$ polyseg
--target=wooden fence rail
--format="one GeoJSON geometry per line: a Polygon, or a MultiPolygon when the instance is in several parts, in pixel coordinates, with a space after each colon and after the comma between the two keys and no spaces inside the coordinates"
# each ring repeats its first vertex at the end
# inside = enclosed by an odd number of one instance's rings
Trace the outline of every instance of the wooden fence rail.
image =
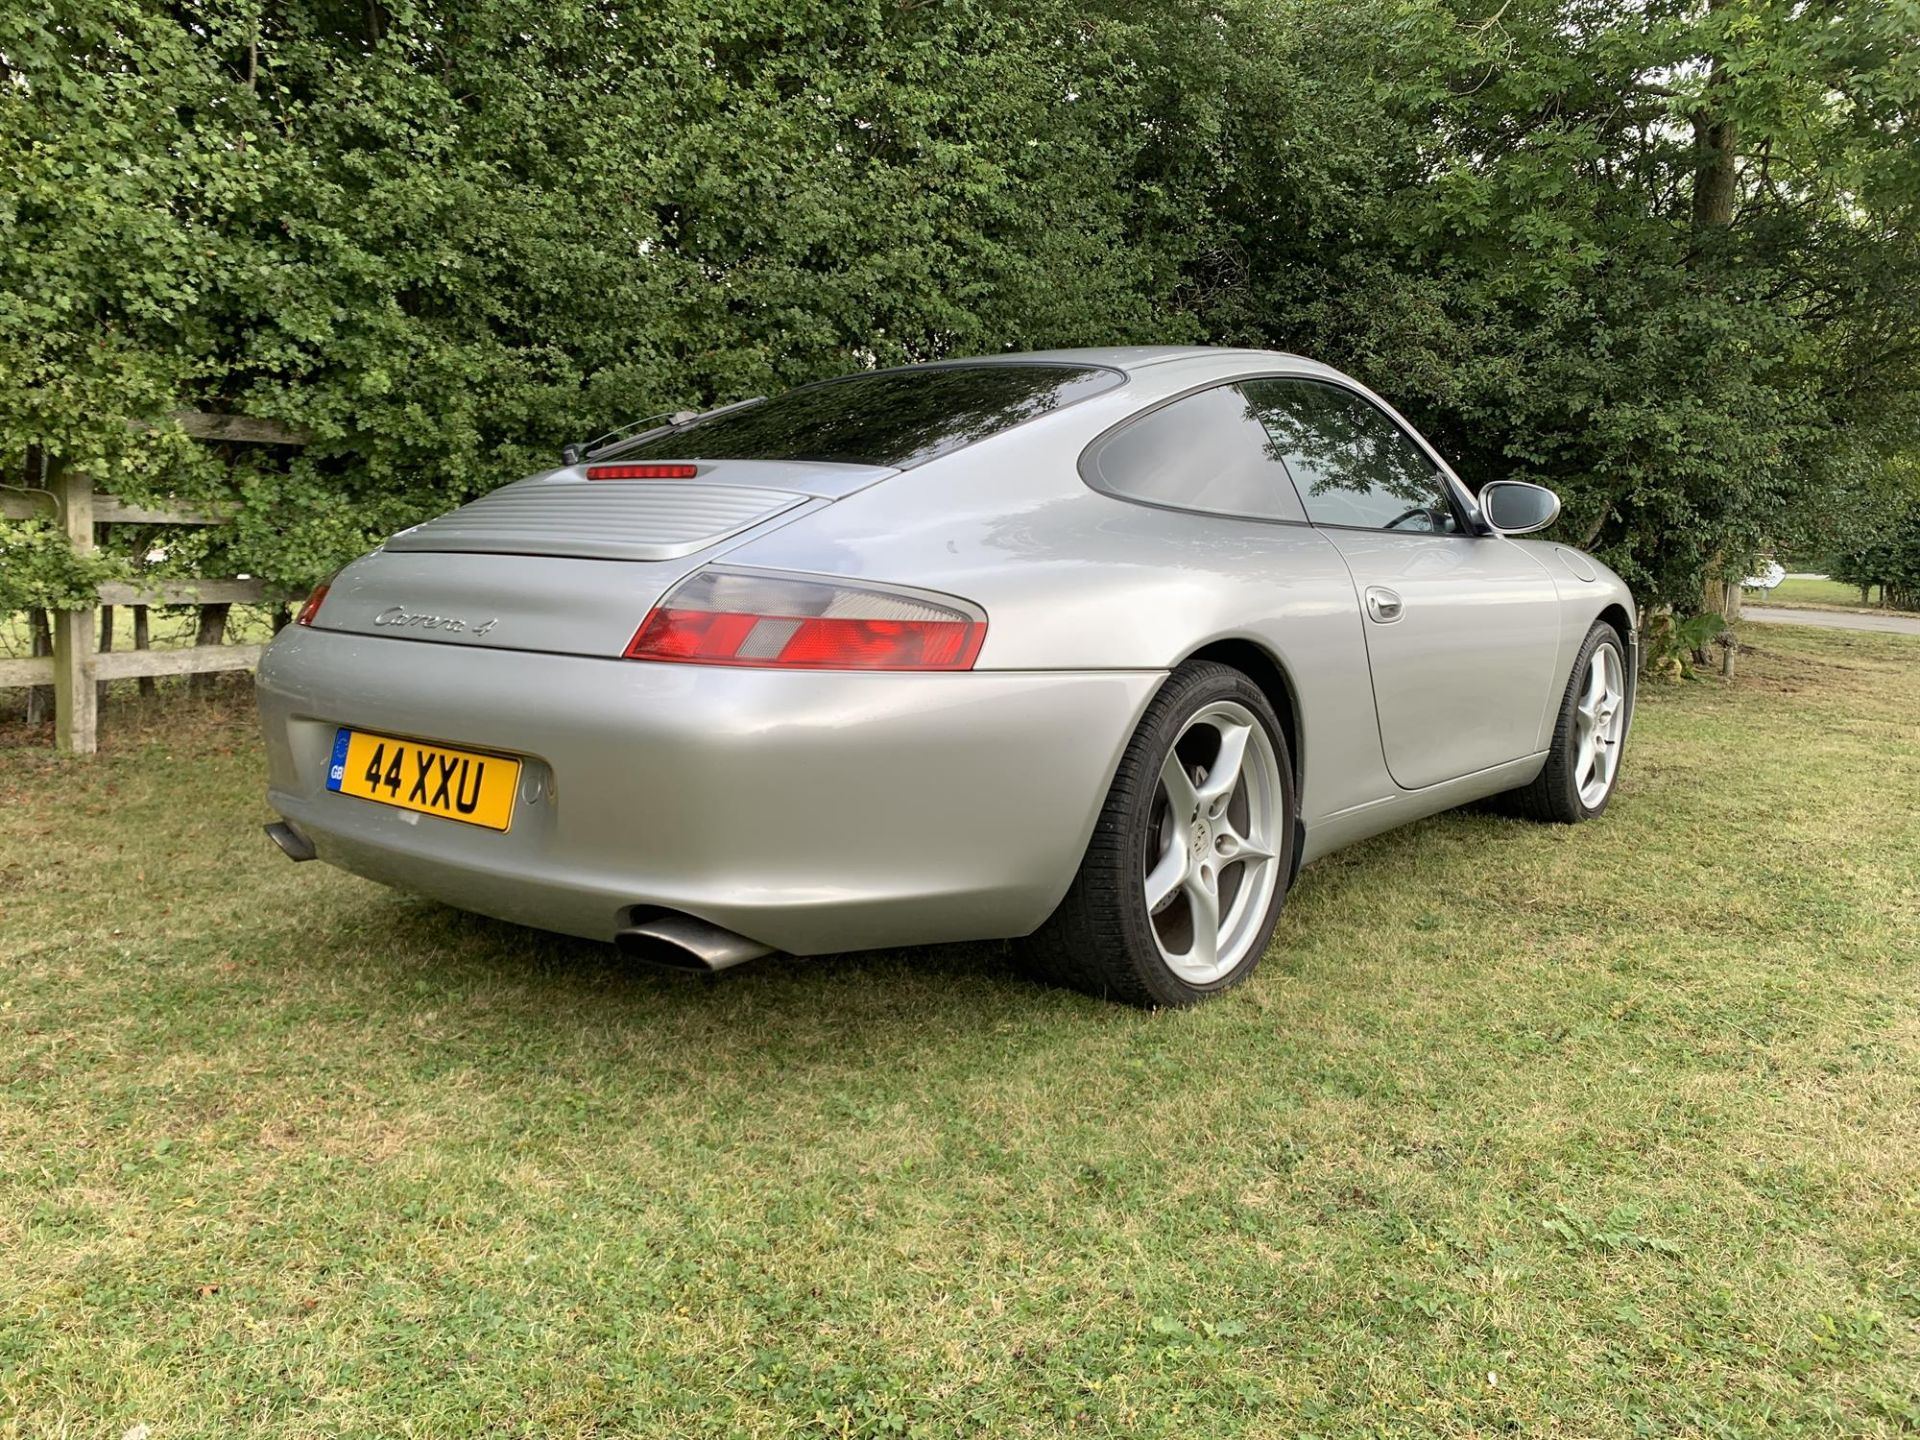
{"type": "MultiPolygon", "coordinates": [[[[0,658],[0,688],[54,686],[55,744],[60,750],[88,755],[97,749],[99,692],[103,681],[250,670],[257,664],[263,645],[222,643],[218,633],[231,604],[258,604],[280,599],[255,579],[172,579],[101,584],[88,607],[50,612],[53,654],[28,658],[0,658]],[[192,604],[203,607],[199,643],[187,649],[112,651],[96,644],[102,607],[192,604]]],[[[56,519],[76,555],[94,552],[96,525],[128,523],[215,527],[232,522],[232,510],[201,506],[139,506],[94,489],[90,478],[69,467],[54,467],[44,491],[0,490],[0,519],[56,519]]],[[[190,437],[213,442],[301,446],[307,436],[279,422],[201,412],[180,412],[173,418],[190,437]]]]}

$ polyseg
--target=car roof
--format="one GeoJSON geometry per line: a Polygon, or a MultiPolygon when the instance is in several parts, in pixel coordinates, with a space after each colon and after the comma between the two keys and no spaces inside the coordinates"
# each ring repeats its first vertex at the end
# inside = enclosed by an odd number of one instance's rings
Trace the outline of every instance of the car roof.
{"type": "Polygon", "coordinates": [[[964,357],[941,363],[1024,362],[1047,361],[1104,366],[1130,373],[1154,366],[1180,361],[1235,363],[1278,360],[1307,369],[1324,369],[1321,363],[1292,353],[1248,348],[1193,345],[1142,345],[1134,346],[1078,347],[964,357]]]}

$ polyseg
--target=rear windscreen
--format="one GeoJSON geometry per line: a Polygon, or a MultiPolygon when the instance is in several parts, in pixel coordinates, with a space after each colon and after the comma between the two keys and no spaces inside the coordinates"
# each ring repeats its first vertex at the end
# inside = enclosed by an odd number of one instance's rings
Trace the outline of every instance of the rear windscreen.
{"type": "Polygon", "coordinates": [[[1120,372],[1100,367],[1035,363],[1001,363],[905,369],[850,376],[797,389],[746,408],[628,447],[615,446],[603,453],[632,458],[789,460],[856,464],[903,468],[918,465],[1125,382],[1120,372]]]}

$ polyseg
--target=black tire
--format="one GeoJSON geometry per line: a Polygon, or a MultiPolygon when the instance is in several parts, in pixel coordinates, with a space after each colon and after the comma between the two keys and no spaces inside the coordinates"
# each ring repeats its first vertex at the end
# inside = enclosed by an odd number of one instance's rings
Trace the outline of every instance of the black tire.
{"type": "MultiPolygon", "coordinates": [[[[1576,657],[1559,708],[1547,759],[1540,774],[1529,784],[1494,798],[1497,811],[1544,823],[1575,824],[1604,813],[1618,784],[1618,758],[1604,794],[1593,805],[1582,799],[1576,769],[1578,758],[1578,711],[1595,653],[1603,647],[1611,647],[1625,677],[1628,652],[1624,639],[1613,625],[1601,620],[1593,625],[1576,657]]],[[[1630,707],[1621,728],[1621,746],[1631,718],[1630,707]]],[[[1632,689],[1629,682],[1623,704],[1631,707],[1632,689]]]]}
{"type": "MultiPolygon", "coordinates": [[[[1239,984],[1257,967],[1279,918],[1293,869],[1297,806],[1292,760],[1283,729],[1266,695],[1245,674],[1219,663],[1200,661],[1179,667],[1155,696],[1122,757],[1081,866],[1066,896],[1046,923],[1018,946],[1023,965],[1039,978],[1105,998],[1147,1008],[1187,1006],[1239,984]],[[1160,798],[1161,768],[1195,719],[1225,701],[1244,708],[1265,733],[1277,762],[1279,798],[1271,840],[1278,880],[1262,917],[1245,916],[1252,939],[1234,968],[1209,984],[1194,984],[1174,971],[1163,956],[1143,887],[1150,841],[1166,844],[1167,806],[1160,798]]],[[[1227,908],[1227,861],[1220,871],[1220,891],[1227,908]]]]}

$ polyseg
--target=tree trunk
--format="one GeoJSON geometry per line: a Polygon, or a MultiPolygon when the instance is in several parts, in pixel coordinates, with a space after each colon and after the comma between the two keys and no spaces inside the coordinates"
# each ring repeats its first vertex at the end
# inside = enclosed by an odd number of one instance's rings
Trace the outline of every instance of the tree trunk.
{"type": "MultiPolygon", "coordinates": [[[[1694,181],[1692,201],[1692,223],[1697,239],[1702,231],[1732,225],[1737,175],[1738,135],[1736,123],[1718,108],[1728,82],[1725,56],[1713,55],[1701,105],[1690,117],[1694,134],[1694,181]]],[[[1709,16],[1724,9],[1730,0],[1708,0],[1709,16]]]]}
{"type": "MultiPolygon", "coordinates": [[[[1737,127],[1732,120],[1713,116],[1703,109],[1692,117],[1695,139],[1695,176],[1692,216],[1695,233],[1731,225],[1733,219],[1737,172],[1737,127]]],[[[1719,78],[1720,62],[1716,60],[1710,86],[1719,78]]]]}
{"type": "Polygon", "coordinates": [[[1720,614],[1724,619],[1731,620],[1738,617],[1741,599],[1741,586],[1737,583],[1714,578],[1713,572],[1721,562],[1717,556],[1708,566],[1708,577],[1702,580],[1700,613],[1720,614]]]}
{"type": "MultiPolygon", "coordinates": [[[[223,641],[227,619],[231,606],[227,602],[200,606],[196,646],[219,645],[223,641]]],[[[198,695],[211,693],[216,677],[211,674],[197,674],[189,677],[189,692],[198,695]]]]}
{"type": "MultiPolygon", "coordinates": [[[[1719,234],[1732,225],[1737,177],[1737,126],[1717,108],[1727,82],[1724,57],[1713,55],[1701,107],[1690,116],[1694,134],[1694,168],[1691,221],[1694,240],[1688,266],[1697,268],[1717,250],[1719,234]]],[[[1738,592],[1714,577],[1721,558],[1716,554],[1703,575],[1702,613],[1717,613],[1729,619],[1738,611],[1738,592]]],[[[1709,14],[1723,8],[1729,0],[1708,0],[1709,14]]]]}

